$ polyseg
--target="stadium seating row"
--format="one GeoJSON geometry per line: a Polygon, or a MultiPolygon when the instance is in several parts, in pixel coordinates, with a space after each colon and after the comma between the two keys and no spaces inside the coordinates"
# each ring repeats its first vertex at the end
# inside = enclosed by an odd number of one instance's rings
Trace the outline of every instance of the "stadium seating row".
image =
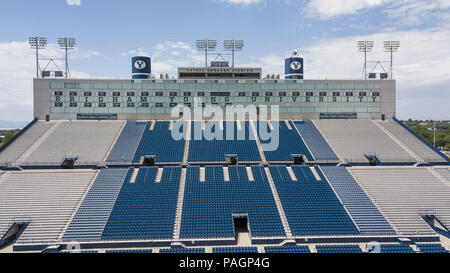
{"type": "MultiPolygon", "coordinates": [[[[237,154],[239,161],[252,162],[256,163],[261,161],[258,145],[258,139],[267,162],[292,162],[292,154],[303,154],[307,160],[325,163],[336,162],[340,160],[350,163],[368,163],[367,155],[374,154],[383,163],[410,164],[420,161],[440,164],[448,162],[438,153],[395,121],[349,120],[304,120],[306,121],[253,122],[258,136],[257,141],[249,121],[231,122],[208,122],[204,125],[200,122],[182,122],[181,133],[174,140],[170,121],[149,122],[129,121],[103,121],[99,122],[73,121],[35,122],[19,137],[0,153],[0,166],[20,165],[26,167],[59,166],[66,156],[72,155],[78,157],[74,165],[103,165],[105,160],[110,165],[128,165],[141,162],[143,156],[154,154],[159,163],[182,163],[185,150],[185,137],[189,126],[191,138],[188,149],[188,162],[225,162],[225,154],[237,154]],[[210,140],[213,136],[205,134],[211,129],[215,137],[223,140],[210,140]],[[231,135],[233,140],[227,140],[231,135]]],[[[181,129],[176,126],[175,130],[181,129]]]]}
{"type": "MultiPolygon", "coordinates": [[[[323,244],[311,245],[316,251],[314,252],[321,254],[336,254],[379,253],[383,254],[396,253],[450,253],[441,244],[431,243],[426,244],[417,244],[417,250],[415,251],[411,246],[403,244],[391,244],[367,245],[362,248],[356,244],[335,244],[331,245],[323,244]]],[[[114,249],[104,251],[108,254],[121,253],[151,253],[155,252],[164,253],[189,253],[193,254],[206,252],[206,248],[163,248],[158,250],[146,249],[132,249],[114,249]]],[[[309,245],[285,245],[283,246],[264,246],[264,253],[311,253],[309,245]]],[[[257,247],[241,246],[234,247],[212,247],[212,253],[258,253],[257,247]]],[[[88,253],[95,254],[99,252],[96,250],[82,250],[75,253],[88,253]]],[[[65,250],[63,251],[55,251],[55,253],[73,253],[75,252],[65,250]]]]}
{"type": "Polygon", "coordinates": [[[446,227],[450,217],[450,187],[426,168],[387,167],[374,169],[358,167],[348,168],[350,175],[344,167],[269,166],[270,177],[266,175],[267,168],[260,166],[233,166],[226,168],[215,166],[204,167],[204,176],[199,167],[186,167],[186,177],[182,178],[182,167],[144,167],[139,169],[111,168],[98,171],[79,170],[73,171],[34,171],[6,172],[0,178],[0,229],[3,233],[15,222],[30,222],[18,243],[25,244],[38,241],[52,242],[61,238],[66,241],[153,239],[173,239],[181,180],[185,178],[184,202],[181,208],[181,221],[180,240],[203,238],[236,238],[234,218],[246,217],[251,238],[287,238],[286,227],[281,220],[279,206],[286,217],[286,223],[294,236],[347,235],[372,234],[394,236],[393,228],[398,235],[436,235],[423,219],[422,215],[434,215],[446,227]],[[279,204],[270,185],[272,179],[279,200],[279,204]]]}
{"type": "Polygon", "coordinates": [[[257,237],[278,236],[285,236],[283,226],[271,191],[265,175],[263,167],[255,166],[251,168],[255,181],[249,181],[245,167],[228,167],[229,175],[229,181],[225,181],[223,167],[205,167],[205,181],[200,181],[199,167],[189,167],[187,173],[182,216],[180,238],[235,237],[235,233],[233,221],[233,215],[245,215],[248,219],[249,229],[252,235],[257,237]]]}
{"type": "Polygon", "coordinates": [[[97,172],[91,170],[85,171],[36,171],[8,172],[2,178],[0,185],[0,236],[1,238],[13,223],[28,223],[28,225],[23,233],[20,237],[17,243],[22,244],[37,243],[41,241],[48,242],[53,242],[58,240],[59,236],[64,230],[65,226],[81,201],[85,192],[94,178],[97,172]]]}
{"type": "Polygon", "coordinates": [[[428,215],[433,215],[448,227],[450,220],[450,184],[446,184],[434,175],[426,168],[387,168],[375,169],[354,167],[348,169],[371,199],[376,203],[378,207],[398,234],[418,234],[422,235],[431,234],[435,234],[431,227],[424,221],[423,216],[428,215]]]}

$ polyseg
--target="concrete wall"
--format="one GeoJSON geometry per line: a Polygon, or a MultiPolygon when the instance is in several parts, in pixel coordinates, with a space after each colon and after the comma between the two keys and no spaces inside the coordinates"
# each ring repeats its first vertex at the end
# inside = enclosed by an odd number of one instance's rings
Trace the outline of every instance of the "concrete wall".
{"type": "MultiPolygon", "coordinates": [[[[170,117],[170,109],[168,99],[170,91],[177,91],[180,95],[174,99],[178,101],[178,105],[182,105],[185,97],[181,96],[187,83],[196,88],[204,84],[209,84],[222,86],[224,90],[232,92],[231,99],[244,99],[236,95],[239,90],[231,90],[223,85],[233,86],[250,83],[255,84],[255,80],[248,80],[242,81],[228,80],[218,83],[207,80],[197,84],[195,80],[155,80],[131,80],[55,79],[34,79],[34,116],[41,120],[48,114],[52,120],[58,120],[77,119],[77,111],[87,110],[92,111],[114,111],[110,100],[113,92],[121,92],[123,97],[124,92],[131,91],[136,92],[136,108],[127,109],[136,113],[117,113],[117,119],[149,120],[154,119],[178,119],[170,117]],[[99,109],[94,101],[92,109],[71,108],[70,113],[66,112],[68,108],[69,91],[77,91],[80,98],[78,106],[83,104],[81,92],[92,91],[92,97],[96,97],[98,92],[107,92],[105,99],[108,103],[106,108],[99,109]],[[156,110],[154,106],[155,92],[164,92],[164,96],[158,99],[165,98],[164,105],[165,113],[139,113],[139,94],[143,91],[149,92],[150,107],[140,109],[147,111],[151,108],[156,110]],[[159,90],[148,88],[154,83],[160,83],[171,84],[173,89],[167,90],[159,90]],[[55,91],[62,91],[63,95],[61,99],[64,106],[62,110],[55,107],[55,91]],[[95,84],[96,88],[102,85],[106,86],[119,85],[128,87],[123,89],[93,88],[95,84]],[[82,84],[82,88],[61,88],[66,83],[82,84]],[[57,110],[64,113],[53,112],[57,110]]],[[[287,112],[280,112],[279,117],[283,119],[319,119],[320,113],[316,112],[306,112],[305,109],[319,111],[323,108],[330,109],[345,107],[350,108],[354,107],[359,108],[376,109],[375,112],[358,112],[358,118],[365,119],[380,119],[383,113],[388,120],[396,115],[396,80],[306,80],[302,81],[290,80],[278,80],[278,84],[273,80],[258,80],[256,86],[261,85],[260,94],[256,102],[233,102],[232,105],[278,105],[285,108],[287,112]],[[367,92],[367,102],[306,102],[300,102],[305,96],[306,92],[314,92],[314,96],[318,99],[318,93],[324,91],[330,100],[332,92],[340,92],[342,100],[346,91],[354,92],[354,98],[358,99],[358,91],[367,92]],[[332,86],[332,85],[365,84],[376,87],[365,89],[332,89],[328,87],[324,90],[318,89],[313,90],[303,89],[286,89],[286,84],[297,83],[332,86]],[[370,102],[372,92],[380,92],[379,102],[370,102]],[[266,91],[273,92],[273,97],[269,98],[271,102],[266,102],[264,95],[266,91]],[[297,101],[292,101],[293,92],[301,92],[297,101]],[[265,84],[272,84],[273,90],[267,90],[262,87],[265,84]],[[286,97],[278,97],[279,90],[287,93],[286,97]],[[284,101],[278,102],[280,98],[284,101]]],[[[190,103],[198,91],[192,91],[192,96],[188,98],[190,103]]],[[[252,90],[245,90],[248,100],[251,96],[252,90]]],[[[209,104],[208,90],[203,102],[209,104]]],[[[122,107],[127,103],[122,102],[122,107]]],[[[219,102],[224,106],[224,102],[219,102]]],[[[331,112],[335,111],[325,110],[331,112]]]]}

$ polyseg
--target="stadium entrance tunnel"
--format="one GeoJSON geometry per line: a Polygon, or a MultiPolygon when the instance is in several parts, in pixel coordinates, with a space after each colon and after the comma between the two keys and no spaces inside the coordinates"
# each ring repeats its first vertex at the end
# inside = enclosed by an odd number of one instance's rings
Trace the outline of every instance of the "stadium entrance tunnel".
{"type": "Polygon", "coordinates": [[[295,166],[296,165],[304,165],[306,161],[305,159],[306,157],[302,154],[292,154],[291,156],[293,160],[295,166]]]}
{"type": "Polygon", "coordinates": [[[237,165],[238,163],[238,158],[237,154],[226,154],[226,164],[230,166],[237,165]]]}
{"type": "Polygon", "coordinates": [[[71,156],[66,156],[61,166],[64,169],[73,169],[76,161],[78,159],[77,156],[69,155],[71,156]]]}
{"type": "Polygon", "coordinates": [[[2,238],[1,237],[0,244],[0,249],[2,249],[12,244],[17,241],[20,236],[24,231],[28,225],[30,223],[15,223],[11,225],[11,226],[2,238]]]}
{"type": "Polygon", "coordinates": [[[246,215],[233,215],[233,221],[235,233],[236,244],[238,243],[240,235],[241,236],[245,236],[250,233],[249,230],[248,220],[248,216],[246,215]]]}
{"type": "Polygon", "coordinates": [[[141,165],[146,166],[155,166],[156,159],[156,155],[145,155],[143,160],[143,164],[141,165]]]}
{"type": "Polygon", "coordinates": [[[439,234],[447,237],[450,238],[450,232],[448,228],[434,215],[422,215],[422,217],[425,221],[435,232],[439,234]]]}
{"type": "Polygon", "coordinates": [[[365,154],[366,159],[369,161],[369,165],[372,166],[380,166],[381,164],[381,163],[378,158],[376,154],[365,154]]]}

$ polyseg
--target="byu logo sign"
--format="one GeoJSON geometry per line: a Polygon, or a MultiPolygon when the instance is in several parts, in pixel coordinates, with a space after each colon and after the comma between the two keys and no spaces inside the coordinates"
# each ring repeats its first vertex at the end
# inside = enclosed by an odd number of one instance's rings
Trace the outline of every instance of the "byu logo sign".
{"type": "Polygon", "coordinates": [[[141,60],[137,60],[134,65],[136,69],[141,69],[141,70],[145,68],[146,67],[146,63],[145,62],[141,60]]]}
{"type": "Polygon", "coordinates": [[[300,70],[301,68],[301,63],[298,61],[293,61],[290,65],[291,69],[296,70],[300,70]]]}

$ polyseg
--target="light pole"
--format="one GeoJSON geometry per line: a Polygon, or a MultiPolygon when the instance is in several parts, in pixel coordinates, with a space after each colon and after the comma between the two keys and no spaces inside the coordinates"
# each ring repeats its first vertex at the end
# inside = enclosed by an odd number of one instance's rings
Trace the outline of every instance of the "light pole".
{"type": "Polygon", "coordinates": [[[39,63],[39,49],[44,49],[47,44],[47,38],[43,37],[39,37],[35,36],[37,37],[29,37],[29,38],[28,42],[31,48],[36,50],[36,78],[38,78],[40,77],[39,72],[40,68],[39,63]]]}
{"type": "Polygon", "coordinates": [[[400,46],[400,41],[384,41],[384,44],[385,52],[390,52],[390,70],[389,68],[390,74],[390,79],[393,79],[393,53],[398,51],[398,49],[400,46]]]}
{"type": "Polygon", "coordinates": [[[232,39],[234,40],[224,40],[223,42],[223,46],[225,51],[231,51],[232,53],[232,67],[234,67],[235,61],[235,51],[241,51],[244,45],[244,40],[236,40],[232,39]]]}
{"type": "Polygon", "coordinates": [[[76,39],[74,38],[69,38],[66,37],[62,38],[58,38],[58,43],[61,49],[65,50],[65,78],[68,78],[69,73],[68,56],[68,50],[70,49],[74,49],[76,44],[76,39]]]}
{"type": "Polygon", "coordinates": [[[362,78],[364,74],[364,79],[367,79],[367,53],[372,51],[374,44],[374,42],[372,41],[358,41],[357,46],[359,50],[359,52],[363,52],[364,54],[364,63],[363,72],[362,78]]]}
{"type": "Polygon", "coordinates": [[[208,65],[208,51],[215,51],[215,50],[217,46],[217,40],[214,40],[204,39],[202,40],[196,40],[196,46],[197,50],[206,52],[205,53],[205,67],[209,66],[208,65]]]}

